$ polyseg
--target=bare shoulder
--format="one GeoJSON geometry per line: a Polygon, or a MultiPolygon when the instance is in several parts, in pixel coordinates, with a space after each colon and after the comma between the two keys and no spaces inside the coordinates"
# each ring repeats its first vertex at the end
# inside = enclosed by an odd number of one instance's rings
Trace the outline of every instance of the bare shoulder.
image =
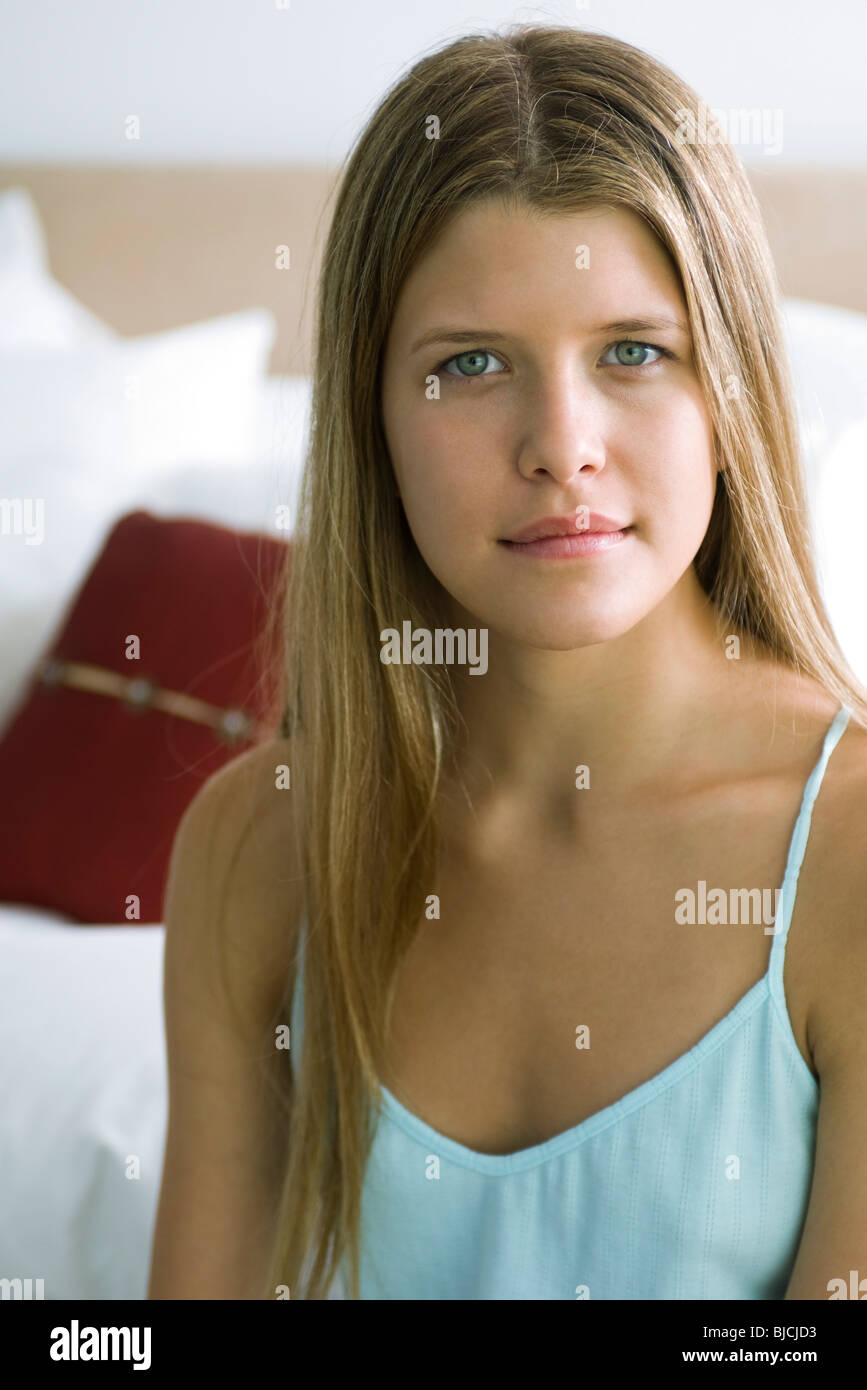
{"type": "Polygon", "coordinates": [[[291,773],[292,740],[276,738],[242,752],[205,782],[187,807],[175,837],[166,896],[167,949],[184,965],[186,958],[213,966],[216,947],[220,948],[234,991],[242,996],[245,1013],[270,1012],[279,1005],[281,985],[294,956],[295,937],[302,908],[291,773]]]}
{"type": "MultiPolygon", "coordinates": [[[[201,820],[205,817],[226,828],[247,826],[252,820],[268,820],[270,813],[278,811],[278,800],[272,793],[279,788],[282,770],[290,768],[292,753],[292,739],[276,737],[256,745],[237,755],[204,782],[188,806],[184,816],[201,820]]],[[[279,805],[279,815],[290,809],[285,805],[279,805]]]]}

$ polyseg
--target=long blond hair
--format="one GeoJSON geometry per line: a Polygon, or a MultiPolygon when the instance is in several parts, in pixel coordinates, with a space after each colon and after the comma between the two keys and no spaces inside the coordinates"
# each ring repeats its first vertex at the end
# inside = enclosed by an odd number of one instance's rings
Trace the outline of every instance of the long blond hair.
{"type": "Polygon", "coordinates": [[[757,204],[743,168],[728,142],[679,140],[686,110],[698,117],[699,97],[649,54],[607,35],[570,28],[517,25],[500,32],[463,37],[424,57],[384,96],[348,158],[336,198],[319,281],[311,427],[285,605],[279,616],[280,657],[286,679],[283,733],[291,737],[294,798],[307,932],[304,972],[305,1024],[301,1066],[293,1082],[282,1193],[263,1298],[288,1285],[291,1297],[322,1298],[347,1258],[350,1298],[360,1298],[361,1197],[365,1164],[379,1111],[396,974],[436,880],[441,842],[436,793],[454,752],[458,710],[448,667],[381,663],[379,633],[409,618],[414,626],[437,627],[437,585],[417,551],[397,494],[383,430],[380,397],[383,352],[401,286],[417,260],[457,211],[491,195],[551,214],[604,205],[629,209],[646,220],[679,269],[720,465],[710,525],[693,563],[702,586],[734,632],[750,633],[782,662],[813,678],[867,725],[867,696],[838,649],[815,579],[790,375],[781,332],[778,283],[757,204]]]}

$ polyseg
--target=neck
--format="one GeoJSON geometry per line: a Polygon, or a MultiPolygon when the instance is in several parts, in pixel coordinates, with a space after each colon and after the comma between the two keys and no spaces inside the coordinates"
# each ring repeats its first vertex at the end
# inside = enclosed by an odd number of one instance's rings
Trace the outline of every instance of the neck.
{"type": "MultiPolygon", "coordinates": [[[[733,626],[722,621],[691,569],[654,612],[621,637],[569,651],[534,650],[489,631],[487,674],[475,678],[455,667],[455,686],[463,724],[461,743],[456,751],[455,778],[476,807],[483,802],[547,819],[561,808],[576,808],[575,770],[580,764],[589,767],[595,808],[672,781],[691,758],[698,757],[727,713],[735,718],[749,668],[753,676],[764,653],[741,634],[739,659],[727,658],[727,642],[733,626]]],[[[454,621],[473,626],[472,615],[465,613],[454,621]]]]}

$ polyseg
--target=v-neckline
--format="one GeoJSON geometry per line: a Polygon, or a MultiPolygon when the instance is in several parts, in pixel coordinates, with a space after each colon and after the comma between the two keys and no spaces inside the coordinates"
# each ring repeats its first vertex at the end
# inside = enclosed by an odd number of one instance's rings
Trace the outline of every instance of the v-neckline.
{"type": "Polygon", "coordinates": [[[442,1134],[403,1105],[385,1085],[380,1086],[384,1111],[412,1137],[428,1145],[434,1152],[459,1164],[482,1172],[503,1173],[523,1170],[548,1161],[573,1148],[630,1114],[686,1076],[713,1051],[770,996],[770,961],[765,973],[699,1041],[649,1079],[572,1127],[540,1143],[506,1154],[491,1154],[480,1152],[442,1134]]]}

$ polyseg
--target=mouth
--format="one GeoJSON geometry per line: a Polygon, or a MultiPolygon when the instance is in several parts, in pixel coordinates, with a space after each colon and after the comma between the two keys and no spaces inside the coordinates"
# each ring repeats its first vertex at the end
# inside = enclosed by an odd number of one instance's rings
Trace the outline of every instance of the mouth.
{"type": "Polygon", "coordinates": [[[632,535],[634,527],[630,525],[616,529],[595,529],[575,530],[538,535],[522,541],[500,539],[499,544],[512,553],[528,558],[567,558],[598,555],[616,549],[632,535]]]}

